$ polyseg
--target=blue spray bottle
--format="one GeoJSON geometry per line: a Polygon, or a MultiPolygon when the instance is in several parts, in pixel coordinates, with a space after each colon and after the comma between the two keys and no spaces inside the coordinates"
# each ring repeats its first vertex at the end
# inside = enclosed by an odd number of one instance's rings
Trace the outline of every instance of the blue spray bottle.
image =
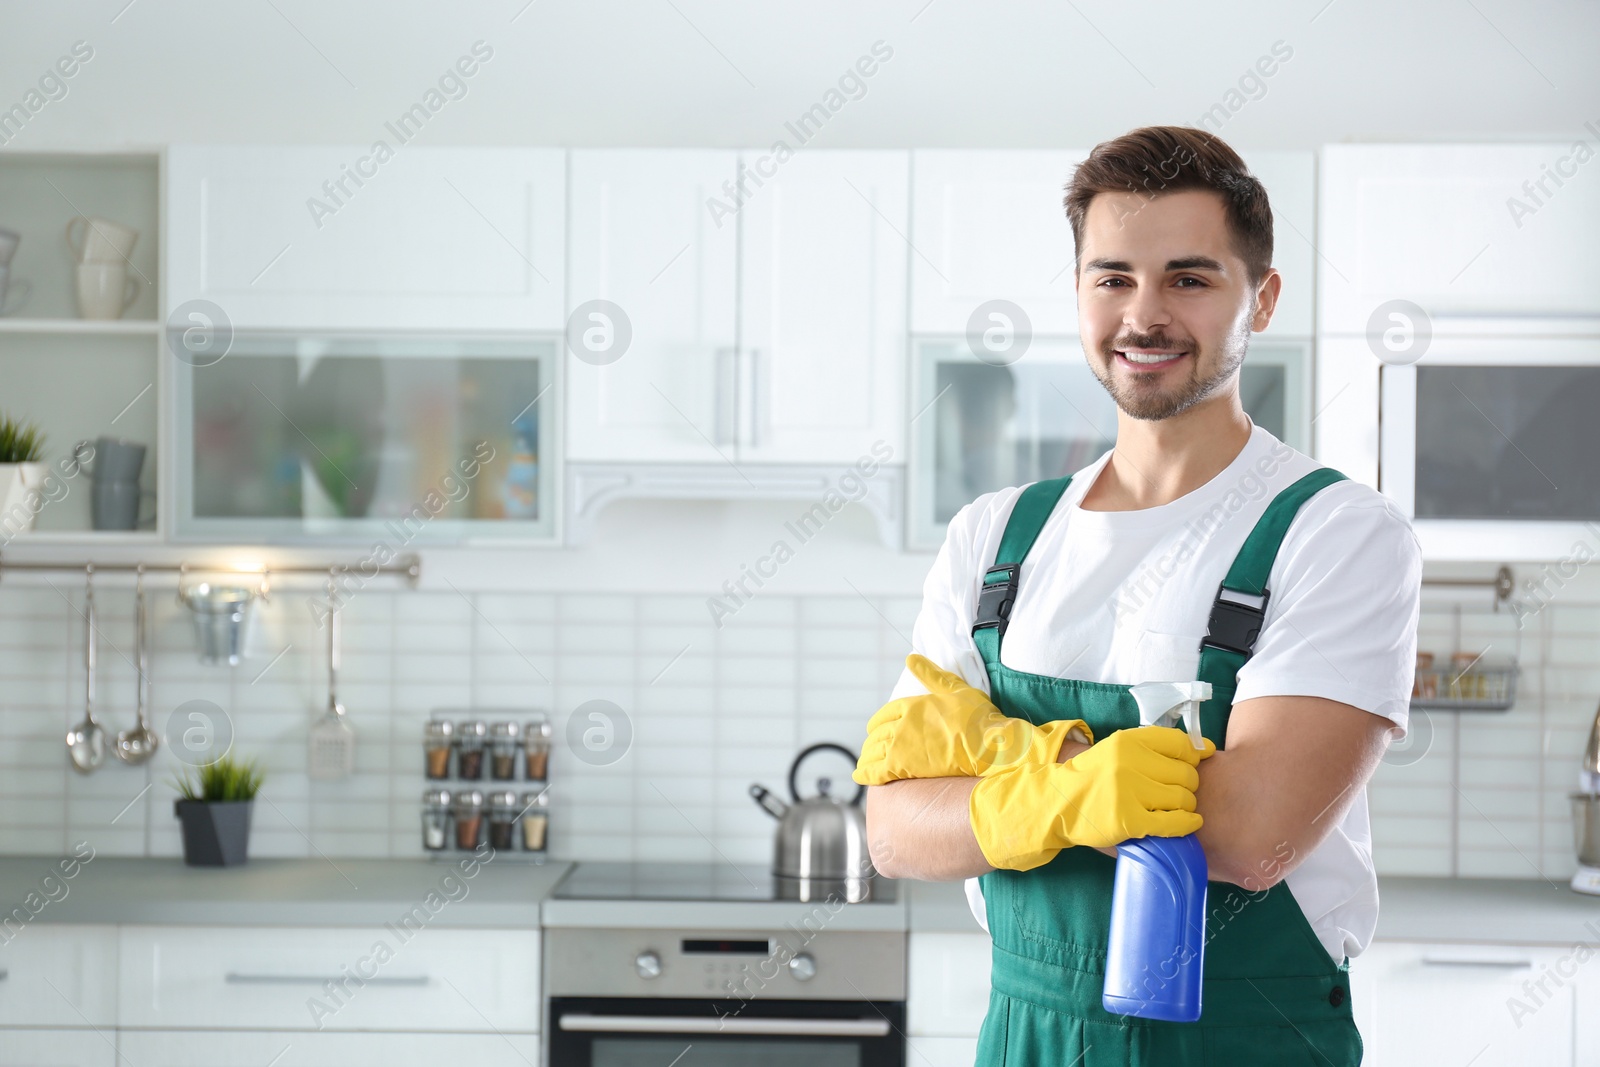
{"type": "MultiPolygon", "coordinates": [[[[1200,1019],[1208,871],[1206,857],[1194,834],[1178,837],[1143,837],[1120,843],[1115,872],[1103,1006],[1110,1013],[1176,1022],[1193,1022],[1200,1019]]],[[[1205,748],[1200,721],[1200,704],[1211,696],[1210,682],[1147,682],[1130,688],[1139,708],[1141,725],[1175,726],[1181,716],[1196,749],[1205,748]]]]}

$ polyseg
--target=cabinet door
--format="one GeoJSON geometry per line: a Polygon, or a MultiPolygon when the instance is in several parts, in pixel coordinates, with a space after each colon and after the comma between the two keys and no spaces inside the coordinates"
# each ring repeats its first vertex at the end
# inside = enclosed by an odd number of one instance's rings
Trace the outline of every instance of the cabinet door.
{"type": "MultiPolygon", "coordinates": [[[[1600,230],[1600,185],[1579,172],[1571,144],[1536,143],[1485,145],[1329,145],[1322,152],[1320,241],[1325,268],[1319,274],[1321,329],[1342,334],[1363,334],[1374,312],[1393,299],[1412,301],[1428,314],[1435,332],[1467,328],[1486,319],[1536,316],[1588,318],[1600,315],[1600,264],[1589,252],[1590,237],[1600,230]]],[[[1525,333],[1526,323],[1513,326],[1514,332],[1525,333]]]]}
{"type": "Polygon", "coordinates": [[[1274,245],[1273,264],[1283,278],[1279,301],[1268,329],[1258,336],[1266,338],[1310,338],[1314,331],[1316,260],[1314,244],[1316,237],[1316,158],[1311,151],[1258,151],[1240,153],[1247,167],[1265,185],[1274,214],[1274,245]]]}
{"type": "MultiPolygon", "coordinates": [[[[902,458],[905,391],[908,155],[902,151],[799,152],[751,191],[742,208],[741,293],[742,419],[745,431],[739,450],[741,460],[850,463],[870,453],[880,439],[902,458]]],[[[758,178],[771,157],[749,152],[743,163],[758,178]]]]}
{"type": "Polygon", "coordinates": [[[709,150],[600,150],[573,150],[571,160],[569,329],[567,346],[569,459],[583,461],[720,461],[718,449],[730,460],[736,446],[729,416],[736,401],[733,373],[738,218],[728,192],[736,178],[737,152],[709,150]]]}
{"type": "Polygon", "coordinates": [[[1034,334],[1076,334],[1077,325],[1072,233],[1063,208],[1064,187],[1086,151],[995,151],[927,150],[913,153],[911,326],[913,333],[965,333],[975,312],[986,302],[1000,298],[1022,307],[1034,334]]]}
{"type": "Polygon", "coordinates": [[[122,928],[119,1026],[163,1029],[201,1027],[318,1030],[538,1031],[540,1024],[538,931],[529,930],[473,930],[428,928],[401,920],[383,927],[312,929],[284,928],[131,926],[122,928]]]}
{"type": "Polygon", "coordinates": [[[907,1031],[912,1036],[976,1038],[987,1010],[990,991],[991,938],[985,933],[912,933],[908,946],[907,1031]]]}
{"type": "Polygon", "coordinates": [[[124,1030],[118,1033],[119,1063],[139,1067],[336,1067],[356,1064],[382,1064],[386,1067],[455,1067],[464,1063],[479,1067],[537,1067],[542,1061],[538,1035],[485,1033],[470,1034],[293,1032],[124,1030]]]}
{"type": "Polygon", "coordinates": [[[1368,1067],[1414,1067],[1417,1063],[1471,1064],[1475,1067],[1518,1067],[1535,1063],[1547,1067],[1574,1064],[1575,970],[1569,949],[1523,946],[1376,942],[1351,963],[1351,991],[1368,1067]]]}
{"type": "Polygon", "coordinates": [[[0,1067],[111,1067],[118,1062],[114,1031],[85,1029],[69,1030],[27,1029],[11,1029],[0,1027],[0,1067]]]}
{"type": "Polygon", "coordinates": [[[217,304],[236,327],[385,329],[389,328],[560,330],[562,322],[565,153],[558,149],[401,147],[381,163],[369,148],[345,146],[183,146],[167,150],[168,313],[197,298],[217,304]]]}
{"type": "Polygon", "coordinates": [[[72,1027],[114,1025],[117,999],[117,928],[99,925],[55,924],[36,920],[20,928],[11,921],[0,927],[0,1026],[49,1026],[72,1027]]]}

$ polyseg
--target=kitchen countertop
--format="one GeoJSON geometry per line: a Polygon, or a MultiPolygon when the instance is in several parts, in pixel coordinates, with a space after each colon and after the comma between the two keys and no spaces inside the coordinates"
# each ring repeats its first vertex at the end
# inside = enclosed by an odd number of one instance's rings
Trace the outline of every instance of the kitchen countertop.
{"type": "MultiPolygon", "coordinates": [[[[1562,881],[1509,879],[1379,876],[1380,911],[1375,939],[1391,941],[1457,941],[1571,945],[1581,941],[1590,945],[1600,943],[1600,897],[1575,893],[1562,881]]],[[[961,882],[939,883],[911,883],[909,921],[912,932],[982,932],[967,905],[961,882]]]]}
{"type": "Polygon", "coordinates": [[[380,925],[395,921],[434,893],[448,905],[430,907],[432,926],[467,928],[538,927],[542,902],[572,864],[480,861],[477,872],[468,878],[457,865],[468,853],[453,853],[449,861],[374,859],[253,859],[243,866],[227,868],[193,868],[176,859],[97,856],[82,864],[71,879],[63,879],[55,856],[0,856],[0,913],[22,906],[31,892],[47,902],[34,918],[44,922],[316,926],[327,925],[380,925]]]}
{"type": "MultiPolygon", "coordinates": [[[[571,863],[480,862],[476,875],[465,877],[455,855],[448,861],[373,859],[258,859],[236,868],[189,868],[177,859],[95,857],[65,880],[53,856],[0,856],[0,913],[21,907],[31,893],[46,901],[34,921],[121,924],[355,926],[391,923],[434,893],[450,905],[437,908],[433,925],[462,928],[616,925],[619,909],[634,913],[623,925],[699,925],[706,910],[701,902],[625,902],[548,900],[552,889],[571,868],[571,863]]],[[[1562,882],[1516,879],[1381,877],[1378,940],[1463,941],[1569,945],[1600,942],[1600,898],[1574,893],[1562,882]]],[[[961,883],[901,882],[895,903],[844,907],[828,923],[836,929],[982,933],[968,910],[961,883]]],[[[819,905],[778,902],[726,902],[716,910],[720,927],[754,927],[804,921],[819,905]]]]}

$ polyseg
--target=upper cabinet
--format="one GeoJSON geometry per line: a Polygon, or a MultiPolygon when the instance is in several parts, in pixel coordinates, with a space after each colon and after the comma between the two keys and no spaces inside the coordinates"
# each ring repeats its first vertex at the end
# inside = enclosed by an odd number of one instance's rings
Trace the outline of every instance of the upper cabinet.
{"type": "MultiPolygon", "coordinates": [[[[922,334],[964,334],[981,305],[1001,299],[1020,307],[1035,335],[1073,335],[1077,329],[1073,236],[1064,210],[1065,187],[1087,152],[1073,150],[1041,151],[926,150],[913,153],[912,330],[922,334]]],[[[1285,279],[1278,307],[1265,336],[1304,338],[1313,334],[1315,154],[1308,151],[1243,152],[1245,162],[1268,190],[1276,219],[1274,264],[1285,279]]]]}
{"type": "Polygon", "coordinates": [[[172,146],[167,153],[166,212],[169,249],[168,312],[196,299],[214,303],[236,328],[342,329],[560,330],[563,326],[565,154],[561,149],[411,147],[404,145],[376,154],[371,146],[172,146]]]}
{"type": "Polygon", "coordinates": [[[584,461],[718,461],[717,448],[732,448],[733,371],[736,352],[738,216],[714,210],[737,177],[738,154],[732,151],[595,149],[571,152],[569,305],[571,323],[567,344],[569,459],[584,461]]]}
{"type": "Polygon", "coordinates": [[[799,152],[747,200],[742,210],[741,331],[748,415],[739,455],[752,461],[855,462],[881,440],[901,458],[905,399],[908,154],[903,152],[799,152]]]}
{"type": "Polygon", "coordinates": [[[1356,336],[1391,325],[1383,309],[1393,301],[1408,301],[1422,310],[1433,333],[1481,331],[1509,321],[1507,333],[1542,328],[1532,319],[1543,319],[1551,332],[1570,332],[1556,320],[1588,319],[1588,333],[1600,326],[1600,267],[1581,236],[1600,232],[1600,185],[1578,173],[1587,151],[1570,144],[1530,143],[1466,145],[1332,145],[1323,149],[1321,243],[1325,268],[1320,274],[1321,331],[1356,336]]]}
{"type": "Polygon", "coordinates": [[[879,439],[899,454],[904,422],[907,153],[807,151],[781,160],[769,154],[690,150],[579,150],[572,152],[568,347],[569,457],[581,461],[850,463],[867,454],[879,439]]]}

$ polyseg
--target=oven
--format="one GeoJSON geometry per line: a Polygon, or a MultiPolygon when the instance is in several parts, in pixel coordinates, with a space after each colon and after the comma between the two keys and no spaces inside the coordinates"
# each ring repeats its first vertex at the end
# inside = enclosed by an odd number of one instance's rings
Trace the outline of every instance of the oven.
{"type": "Polygon", "coordinates": [[[548,998],[548,1063],[562,1067],[744,1067],[902,1067],[905,1063],[905,934],[901,931],[827,930],[822,921],[761,930],[555,928],[546,931],[544,971],[548,998]]]}

